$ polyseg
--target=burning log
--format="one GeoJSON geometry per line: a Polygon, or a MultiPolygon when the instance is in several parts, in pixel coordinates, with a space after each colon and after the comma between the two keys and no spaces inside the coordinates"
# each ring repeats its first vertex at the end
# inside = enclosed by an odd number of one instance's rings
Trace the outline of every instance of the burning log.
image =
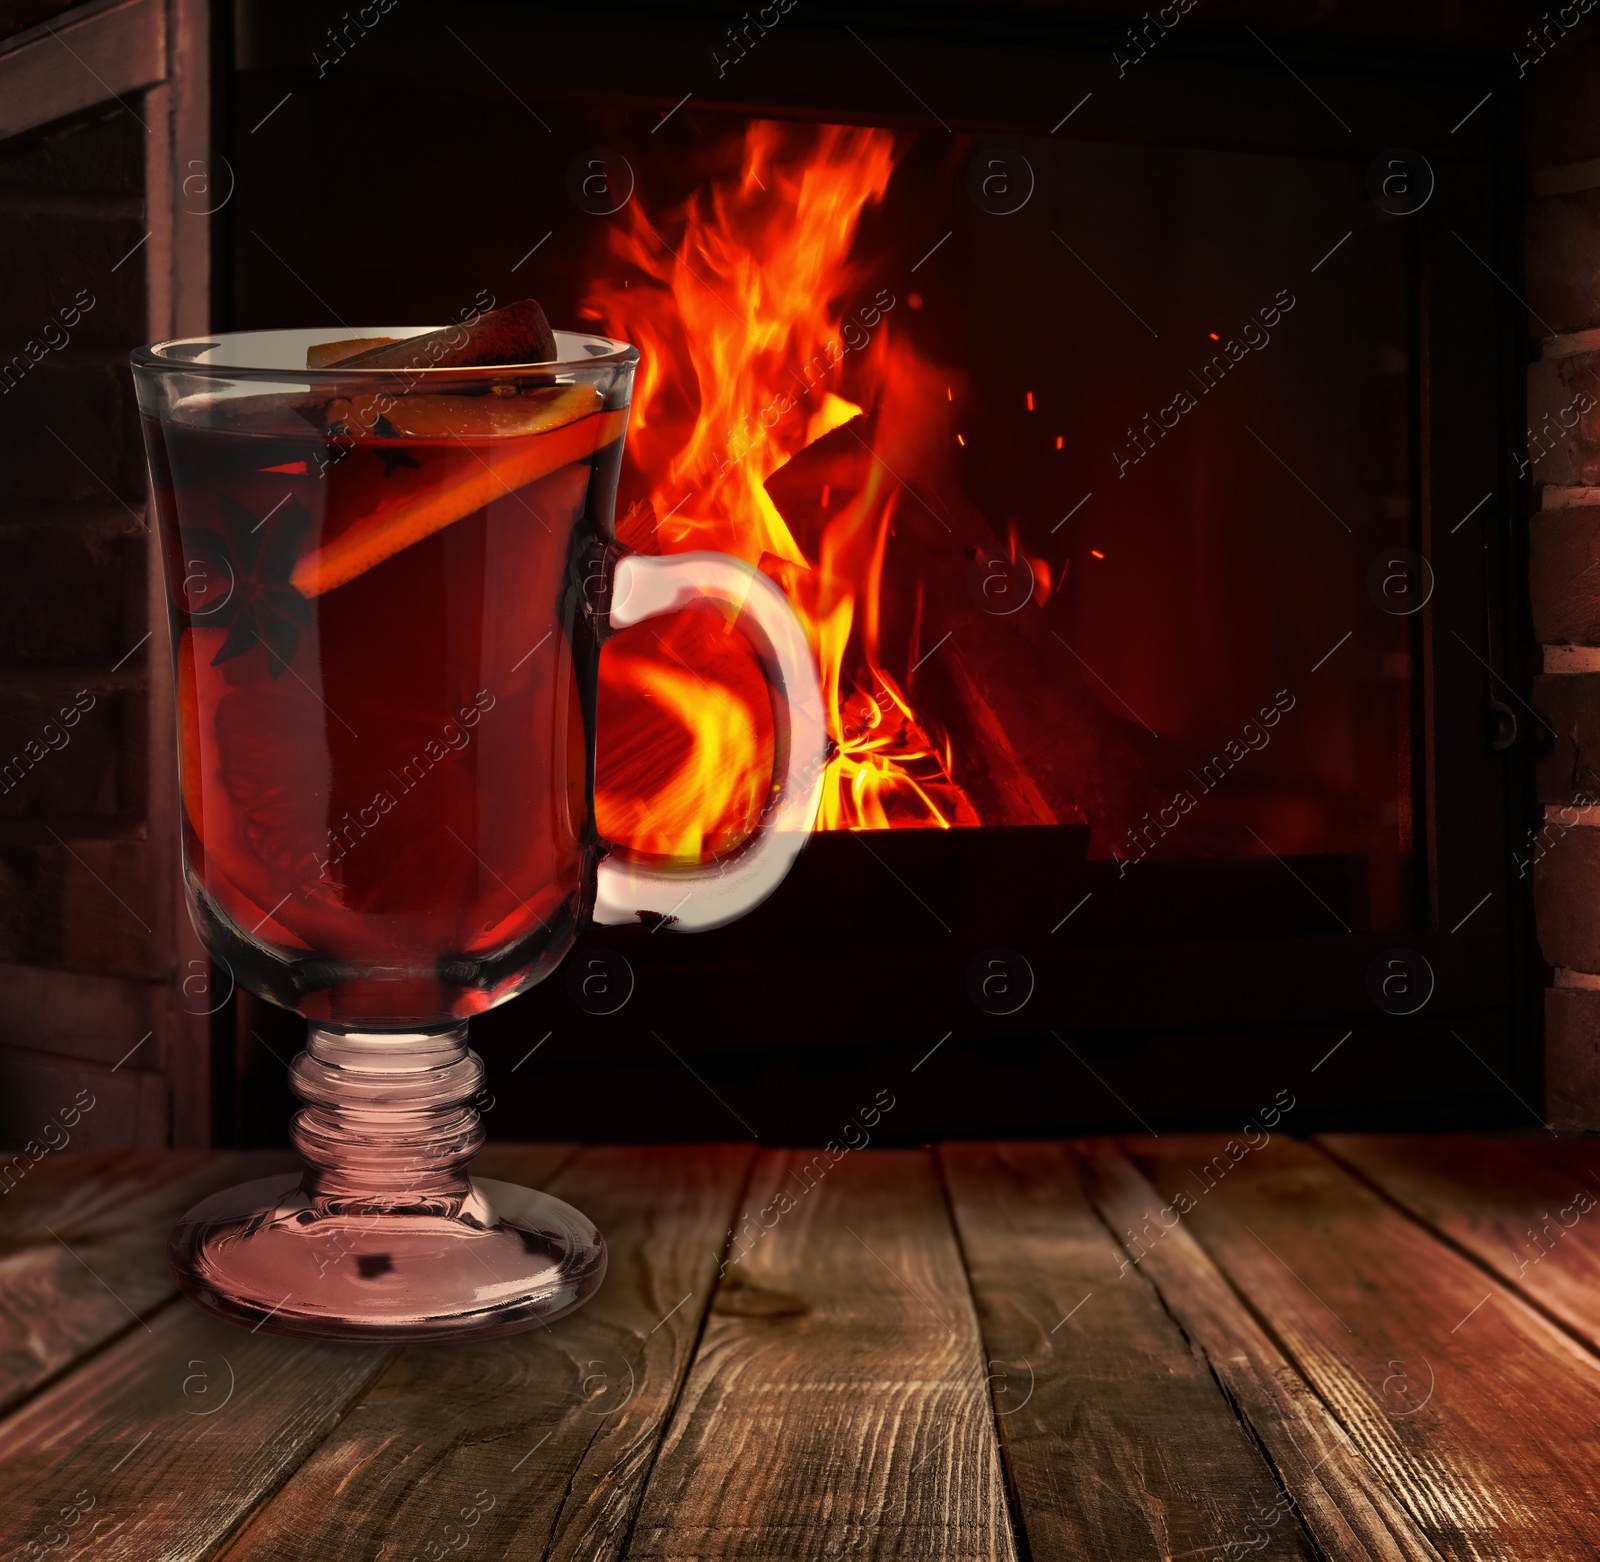
{"type": "Polygon", "coordinates": [[[1155,786],[1157,742],[1151,733],[1107,708],[1051,625],[1037,594],[1012,612],[991,612],[970,585],[974,561],[999,561],[1025,582],[1033,567],[1013,560],[981,513],[964,498],[937,447],[937,417],[916,430],[894,398],[887,398],[877,416],[856,418],[813,443],[767,479],[766,490],[808,557],[820,563],[828,528],[852,507],[868,505],[875,489],[893,513],[881,566],[879,653],[929,730],[948,738],[951,774],[987,825],[1089,822],[1102,846],[1118,842],[1144,812],[1168,800],[1155,786]]]}
{"type": "MultiPolygon", "coordinates": [[[[950,373],[922,359],[901,330],[890,290],[874,292],[852,253],[862,212],[883,198],[894,166],[894,138],[882,130],[753,123],[743,136],[738,174],[653,222],[635,200],[608,233],[609,248],[630,274],[601,280],[587,299],[590,316],[642,349],[624,477],[644,495],[619,531],[634,546],[724,549],[757,564],[782,586],[815,645],[836,753],[818,822],[822,828],[1089,821],[1114,842],[1158,799],[1151,786],[1155,739],[1108,707],[1049,626],[1042,566],[1033,598],[1010,615],[967,587],[970,570],[1002,557],[994,529],[965,498],[951,464],[950,373]]],[[[705,776],[707,820],[724,808],[705,776]]],[[[642,662],[628,676],[637,687],[649,674],[642,662]]],[[[1031,568],[1007,549],[1005,566],[1031,568]]]]}

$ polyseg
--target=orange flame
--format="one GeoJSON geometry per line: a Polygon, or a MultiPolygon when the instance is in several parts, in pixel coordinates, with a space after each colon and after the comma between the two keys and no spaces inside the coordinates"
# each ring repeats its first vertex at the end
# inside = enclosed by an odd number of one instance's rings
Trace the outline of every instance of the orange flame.
{"type": "MultiPolygon", "coordinates": [[[[772,724],[759,669],[720,622],[702,613],[647,639],[632,631],[608,648],[605,660],[612,698],[605,730],[612,743],[607,757],[627,774],[657,776],[666,760],[672,780],[664,787],[614,786],[596,793],[605,799],[602,827],[606,837],[663,855],[691,856],[734,850],[759,816],[772,763],[772,724]]],[[[639,626],[648,637],[653,626],[639,626]]]]}
{"type": "MultiPolygon", "coordinates": [[[[900,490],[880,459],[863,460],[863,479],[853,495],[819,485],[820,534],[803,547],[764,485],[806,447],[840,429],[865,444],[857,418],[873,411],[910,349],[890,345],[886,289],[863,300],[864,271],[851,257],[863,211],[883,198],[894,164],[892,134],[834,125],[813,130],[757,121],[745,132],[737,174],[702,191],[658,228],[635,199],[611,234],[611,250],[633,271],[593,287],[585,311],[642,350],[626,449],[629,466],[643,478],[657,551],[717,548],[757,564],[782,586],[806,628],[819,664],[835,755],[829,765],[818,827],[852,829],[979,822],[951,775],[948,742],[930,733],[879,656],[879,616],[887,546],[900,490]]],[[[739,840],[759,815],[771,762],[771,712],[730,634],[716,674],[739,684],[715,683],[702,664],[707,645],[677,654],[683,632],[675,621],[655,635],[670,660],[614,641],[602,663],[602,703],[675,725],[682,740],[656,744],[675,764],[663,781],[659,756],[650,767],[612,764],[604,748],[596,800],[601,834],[645,853],[694,856],[739,840]]]]}

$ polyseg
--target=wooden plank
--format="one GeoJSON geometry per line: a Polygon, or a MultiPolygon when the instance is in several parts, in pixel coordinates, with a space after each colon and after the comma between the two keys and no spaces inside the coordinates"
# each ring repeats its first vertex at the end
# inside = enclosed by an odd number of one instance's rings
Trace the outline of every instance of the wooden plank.
{"type": "Polygon", "coordinates": [[[1600,1193],[1600,1137],[1585,1134],[1563,1135],[1530,1135],[1511,1141],[1524,1158],[1560,1175],[1571,1191],[1581,1186],[1600,1193]]]}
{"type": "MultiPolygon", "coordinates": [[[[1283,1488],[1324,1557],[1342,1562],[1371,1558],[1389,1562],[1437,1562],[1438,1554],[1372,1466],[1356,1451],[1333,1416],[1251,1314],[1188,1230],[1177,1219],[1159,1240],[1144,1237],[1176,1214],[1113,1142],[1103,1140],[1080,1143],[1091,1193],[1111,1229],[1129,1234],[1128,1254],[1199,1352],[1282,1477],[1283,1488]]],[[[1236,1530],[1234,1556],[1250,1548],[1254,1536],[1236,1530]]]]}
{"type": "MultiPolygon", "coordinates": [[[[282,1485],[396,1354],[389,1347],[309,1344],[231,1327],[183,1303],[128,1327],[126,1335],[0,1423],[0,1540],[7,1547],[38,1540],[83,1491],[93,1501],[71,1533],[80,1548],[111,1559],[199,1562],[210,1557],[243,1520],[282,1485]]],[[[523,1173],[536,1181],[572,1154],[570,1147],[523,1149],[492,1147],[474,1165],[486,1175],[523,1173]]],[[[144,1253],[161,1251],[148,1224],[142,1228],[144,1253]]],[[[234,1180],[241,1156],[218,1179],[222,1186],[234,1180]]]]}
{"type": "Polygon", "coordinates": [[[1600,1138],[1585,1134],[1563,1135],[1529,1135],[1505,1141],[1514,1145],[1526,1156],[1542,1164],[1561,1170],[1564,1174],[1588,1177],[1592,1173],[1600,1174],[1600,1138]]]}
{"type": "Polygon", "coordinates": [[[1469,1135],[1320,1135],[1316,1143],[1422,1220],[1437,1229],[1600,1350],[1600,1180],[1594,1148],[1580,1141],[1549,1153],[1536,1143],[1523,1144],[1469,1135]]]}
{"type": "Polygon", "coordinates": [[[1276,1513],[1279,1481],[1163,1303],[1146,1271],[1130,1263],[1085,1195],[1077,1162],[1066,1145],[945,1145],[940,1153],[979,1315],[1013,1491],[1033,1562],[1094,1557],[1097,1562],[1222,1554],[1267,1532],[1279,1559],[1313,1556],[1293,1514],[1262,1532],[1261,1512],[1276,1513]]]}
{"type": "Polygon", "coordinates": [[[609,1265],[603,1288],[583,1309],[550,1328],[484,1344],[407,1348],[281,1494],[253,1522],[227,1553],[230,1562],[273,1562],[289,1556],[338,1560],[440,1554],[471,1543],[471,1557],[616,1557],[685,1371],[715,1279],[717,1261],[753,1156],[747,1147],[687,1147],[589,1149],[546,1187],[595,1218],[608,1239],[609,1265]]]}
{"type": "MultiPolygon", "coordinates": [[[[59,1235],[70,1238],[101,1213],[162,1187],[201,1174],[200,1193],[173,1192],[174,1204],[188,1195],[192,1204],[214,1188],[268,1173],[279,1165],[291,1168],[299,1164],[291,1152],[274,1150],[231,1155],[214,1151],[123,1151],[52,1153],[26,1171],[7,1194],[0,1179],[0,1254],[25,1245],[49,1243],[59,1235]],[[204,1168],[218,1163],[215,1184],[204,1181],[204,1168]]],[[[521,1165],[534,1167],[528,1174],[535,1179],[551,1176],[577,1152],[574,1145],[533,1146],[534,1161],[526,1160],[531,1148],[490,1145],[486,1146],[471,1169],[490,1178],[521,1165]]]]}
{"type": "MultiPolygon", "coordinates": [[[[36,1199],[27,1212],[28,1225],[14,1221],[11,1234],[26,1233],[30,1242],[0,1257],[0,1410],[7,1409],[75,1361],[151,1315],[177,1295],[163,1256],[167,1232],[184,1211],[214,1191],[280,1170],[293,1171],[299,1160],[286,1149],[231,1154],[170,1152],[114,1158],[130,1163],[120,1178],[114,1165],[88,1182],[69,1183],[62,1199],[36,1199]]],[[[575,1152],[568,1146],[538,1151],[528,1169],[534,1177],[551,1172],[575,1152]]],[[[504,1151],[484,1151],[485,1175],[493,1175],[497,1165],[518,1166],[504,1151]]],[[[85,1156],[76,1158],[94,1167],[107,1158],[85,1156]]]]}
{"type": "Polygon", "coordinates": [[[30,1244],[51,1241],[50,1228],[64,1233],[100,1213],[181,1176],[189,1175],[216,1158],[216,1152],[126,1151],[71,1151],[52,1153],[23,1170],[13,1167],[10,1175],[15,1180],[9,1192],[0,1191],[0,1253],[30,1244]]]}
{"type": "Polygon", "coordinates": [[[49,1528],[77,1503],[82,1517],[67,1533],[82,1553],[129,1562],[203,1562],[248,1513],[287,1478],[391,1357],[389,1348],[307,1344],[232,1327],[186,1305],[170,1307],[147,1326],[140,1326],[0,1426],[0,1532],[8,1554],[30,1542],[49,1545],[49,1528]]]}
{"type": "Polygon", "coordinates": [[[122,4],[85,6],[19,36],[0,55],[0,140],[120,97],[128,98],[165,76],[165,13],[160,0],[122,0],[122,4]]]}
{"type": "Polygon", "coordinates": [[[978,1324],[932,1155],[922,1152],[856,1151],[835,1162],[827,1153],[768,1153],[757,1166],[723,1280],[625,1552],[629,1559],[817,1559],[864,1548],[883,1559],[1012,1559],[1015,1554],[978,1324]]]}
{"type": "Polygon", "coordinates": [[[296,1164],[287,1150],[207,1157],[187,1174],[160,1182],[139,1195],[52,1230],[41,1243],[18,1249],[0,1258],[0,1409],[6,1409],[75,1360],[132,1327],[177,1295],[163,1256],[167,1232],[185,1210],[213,1191],[296,1164]]]}
{"type": "Polygon", "coordinates": [[[1181,1219],[1275,1334],[1291,1363],[1327,1403],[1366,1460],[1383,1475],[1433,1546],[1446,1558],[1524,1557],[1546,1562],[1590,1562],[1600,1549],[1600,1516],[1571,1475],[1600,1456],[1600,1362],[1501,1283],[1426,1232],[1322,1153],[1279,1136],[1255,1150],[1232,1141],[1164,1136],[1134,1146],[1135,1159],[1169,1203],[1186,1191],[1191,1204],[1181,1219]]]}

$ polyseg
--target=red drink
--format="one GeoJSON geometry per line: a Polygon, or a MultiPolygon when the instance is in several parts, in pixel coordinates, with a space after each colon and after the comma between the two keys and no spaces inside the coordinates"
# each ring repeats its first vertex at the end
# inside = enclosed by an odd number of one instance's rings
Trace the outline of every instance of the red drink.
{"type": "Polygon", "coordinates": [[[433,1024],[478,1012],[541,977],[567,952],[580,917],[586,853],[594,854],[588,765],[597,659],[582,592],[591,554],[607,531],[626,410],[603,410],[601,392],[587,384],[516,389],[479,380],[477,394],[205,397],[146,428],[166,549],[176,659],[185,840],[192,901],[209,943],[245,983],[314,1018],[386,1028],[433,1024]]]}
{"type": "Polygon", "coordinates": [[[200,937],[245,988],[311,1017],[309,1043],[290,1069],[302,1106],[290,1131],[307,1171],[245,1184],[201,1201],[168,1238],[168,1261],[181,1290],[205,1309],[247,1327],[312,1338],[398,1341],[491,1338],[549,1322],[583,1303],[605,1274],[605,1243],[587,1218],[555,1197],[464,1172],[484,1135],[470,1104],[486,1073],[467,1045],[467,1018],[539,980],[566,954],[583,922],[717,927],[758,905],[781,881],[814,823],[828,754],[820,688],[803,627],[771,580],[729,555],[631,556],[614,546],[612,510],[637,351],[620,342],[550,330],[537,303],[527,299],[442,331],[333,343],[325,332],[273,331],[161,344],[133,356],[166,563],[174,653],[188,901],[200,937]],[[760,823],[738,852],[712,865],[657,865],[603,852],[592,823],[598,645],[605,632],[710,604],[748,638],[772,693],[777,770],[760,823]]]}

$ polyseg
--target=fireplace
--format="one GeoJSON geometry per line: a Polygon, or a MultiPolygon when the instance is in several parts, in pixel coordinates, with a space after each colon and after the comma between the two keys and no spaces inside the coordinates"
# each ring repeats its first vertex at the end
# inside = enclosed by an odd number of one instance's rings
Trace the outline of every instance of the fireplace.
{"type": "MultiPolygon", "coordinates": [[[[246,4],[235,37],[231,323],[290,324],[311,311],[422,319],[475,296],[537,294],[550,312],[646,349],[619,503],[619,536],[646,552],[722,547],[758,563],[803,612],[820,655],[836,748],[820,831],[787,885],[745,923],[689,939],[660,924],[591,933],[562,977],[477,1022],[506,1124],[557,1084],[600,1104],[600,1132],[807,1134],[815,1078],[917,1067],[913,1134],[1153,1125],[1232,1112],[1245,1079],[1289,1078],[1324,1121],[1515,1114],[1507,1082],[1527,1083],[1524,889],[1511,853],[1527,787],[1517,761],[1540,729],[1507,686],[1521,643],[1507,514],[1514,411],[1502,275],[1510,244],[1494,103],[1452,134],[1483,68],[1380,73],[1343,59],[1291,74],[1253,42],[1106,63],[1114,43],[1039,25],[1031,39],[974,24],[843,30],[793,14],[731,30],[685,16],[459,9],[432,32],[383,22],[309,55],[323,30],[246,4]],[[360,146],[363,181],[398,180],[394,203],[351,202],[346,151],[360,146]],[[604,62],[593,83],[539,72],[537,57],[604,62]]],[[[733,849],[761,804],[773,733],[755,667],[714,616],[624,633],[606,650],[597,795],[604,832],[639,851],[713,856],[733,849]]]]}
{"type": "MultiPolygon", "coordinates": [[[[1504,58],[1325,40],[1297,48],[1188,17],[1154,31],[1031,15],[693,11],[684,7],[371,9],[331,27],[320,8],[240,0],[216,47],[211,220],[215,328],[439,319],[475,302],[537,296],[556,323],[627,338],[645,350],[618,506],[619,540],[645,553],[724,548],[763,568],[803,615],[820,660],[834,746],[819,829],[783,888],[745,922],[689,938],[663,920],[592,932],[550,982],[473,1023],[491,1070],[491,1133],[525,1137],[551,1125],[548,1096],[582,1104],[585,1137],[824,1137],[839,1088],[902,1081],[893,1136],[1072,1132],[1233,1121],[1287,1085],[1305,1125],[1519,1122],[1538,1095],[1538,966],[1529,905],[1534,763],[1557,725],[1526,701],[1529,643],[1518,473],[1517,243],[1504,58]]],[[[619,849],[713,860],[734,851],[764,801],[775,725],[744,643],[714,614],[625,630],[604,653],[597,814],[619,849]]],[[[270,1136],[288,1113],[279,1060],[299,1045],[299,1022],[241,994],[212,1020],[218,1132],[245,1142],[270,1136]]]]}

